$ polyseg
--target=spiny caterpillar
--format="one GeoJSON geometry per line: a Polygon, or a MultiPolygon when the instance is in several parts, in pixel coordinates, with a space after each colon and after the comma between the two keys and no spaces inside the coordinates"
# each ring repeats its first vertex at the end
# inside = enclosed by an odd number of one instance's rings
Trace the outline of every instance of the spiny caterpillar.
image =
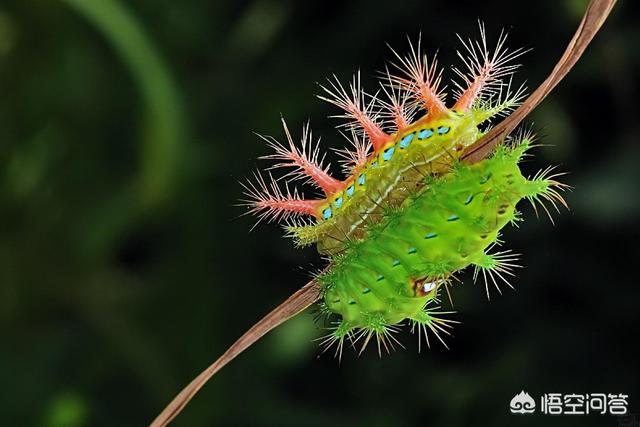
{"type": "Polygon", "coordinates": [[[245,185],[249,212],[256,214],[260,220],[285,221],[287,233],[301,246],[316,243],[319,251],[330,258],[330,266],[316,277],[323,294],[320,312],[341,317],[323,341],[327,348],[336,343],[336,355],[341,354],[345,337],[353,343],[361,341],[363,350],[372,337],[376,338],[379,352],[395,345],[397,325],[408,319],[419,337],[433,333],[444,344],[440,333],[447,333],[453,321],[441,316],[450,313],[437,311],[440,290],[450,284],[456,272],[470,266],[483,275],[488,297],[490,281],[499,291],[498,278],[510,286],[506,276],[512,276],[517,256],[508,251],[490,253],[491,248],[500,244],[499,231],[507,224],[521,220],[515,205],[522,199],[565,204],[558,191],[565,188],[547,169],[528,181],[521,173],[518,164],[532,144],[532,134],[524,133],[509,139],[488,158],[472,165],[460,161],[466,150],[487,131],[489,120],[510,112],[524,98],[524,87],[511,90],[511,76],[519,66],[512,62],[525,51],[505,49],[506,35],[502,32],[492,53],[488,50],[484,27],[480,25],[480,42],[461,39],[466,53],[457,52],[467,70],[452,68],[462,81],[456,83],[455,102],[450,109],[440,88],[442,72],[421,53],[420,40],[405,58],[394,52],[401,75],[394,75],[386,68],[380,91],[372,95],[364,93],[357,73],[347,91],[334,76],[320,98],[342,109],[353,150],[340,151],[348,178],[339,180],[331,176],[307,125],[304,130],[301,147],[296,146],[283,119],[287,143],[283,145],[271,137],[262,137],[276,153],[263,157],[278,162],[269,169],[290,168],[285,177],[265,179],[258,171],[254,181],[245,185]],[[289,182],[298,179],[306,180],[324,193],[321,199],[306,199],[295,189],[290,191],[289,182]],[[278,182],[282,178],[287,182],[284,192],[278,182]]]}

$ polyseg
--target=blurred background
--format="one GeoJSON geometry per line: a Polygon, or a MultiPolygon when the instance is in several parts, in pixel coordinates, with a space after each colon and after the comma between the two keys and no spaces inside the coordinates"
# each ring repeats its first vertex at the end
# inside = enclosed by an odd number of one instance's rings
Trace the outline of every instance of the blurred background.
{"type": "MultiPolygon", "coordinates": [[[[308,272],[323,265],[315,250],[295,250],[276,225],[262,225],[249,232],[254,222],[237,206],[242,182],[260,163],[254,159],[269,152],[253,131],[282,138],[279,116],[283,114],[296,135],[307,118],[327,148],[344,145],[329,116],[337,110],[315,98],[319,82],[334,73],[344,82],[360,67],[365,88],[374,89],[376,73],[392,58],[386,42],[403,53],[407,37],[420,33],[427,53],[438,51],[448,81],[460,45],[454,34],[476,37],[478,18],[485,20],[490,41],[504,28],[510,30],[510,47],[531,47],[516,78],[535,88],[551,70],[581,18],[586,1],[532,2],[412,2],[330,1],[2,0],[0,7],[0,332],[0,426],[136,426],[148,424],[180,389],[227,348],[244,331],[308,280],[308,272]]],[[[637,271],[640,203],[638,76],[640,72],[639,3],[623,0],[573,71],[529,118],[547,144],[524,169],[530,174],[552,163],[571,173],[563,180],[576,188],[566,197],[572,209],[555,215],[556,226],[523,205],[526,222],[505,232],[506,246],[525,255],[515,288],[487,301],[482,285],[473,286],[470,275],[453,291],[459,324],[447,350],[438,344],[418,355],[416,337],[406,332],[400,338],[407,348],[380,359],[372,348],[359,357],[347,349],[340,365],[312,340],[323,334],[307,311],[267,336],[215,377],[176,420],[175,426],[465,426],[544,425],[619,426],[628,421],[609,416],[563,417],[510,416],[508,405],[515,393],[627,393],[630,411],[640,414],[639,288],[637,271]]]]}

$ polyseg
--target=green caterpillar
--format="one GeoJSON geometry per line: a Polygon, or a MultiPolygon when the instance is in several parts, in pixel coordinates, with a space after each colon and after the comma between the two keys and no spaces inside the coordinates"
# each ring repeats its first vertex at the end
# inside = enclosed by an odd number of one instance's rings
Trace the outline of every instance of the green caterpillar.
{"type": "Polygon", "coordinates": [[[511,75],[518,66],[510,64],[523,50],[507,51],[504,47],[505,37],[502,33],[493,54],[488,49],[482,24],[480,43],[464,42],[468,56],[460,55],[468,69],[467,75],[454,68],[463,79],[452,109],[446,106],[443,94],[439,91],[440,73],[412,45],[409,57],[398,57],[404,76],[391,76],[389,72],[382,88],[390,100],[382,101],[361,91],[359,76],[353,82],[350,96],[337,81],[326,92],[333,98],[322,98],[343,109],[351,123],[353,152],[345,153],[347,178],[341,181],[332,177],[322,162],[318,145],[313,144],[308,125],[304,130],[301,148],[296,146],[285,124],[288,146],[268,137],[263,138],[276,153],[265,157],[280,162],[271,168],[294,168],[286,176],[267,181],[257,172],[255,182],[245,185],[250,212],[258,215],[260,220],[285,220],[287,233],[300,245],[317,244],[318,251],[330,258],[330,266],[317,277],[323,297],[320,312],[340,318],[323,341],[326,349],[336,343],[336,354],[341,354],[345,338],[354,343],[362,341],[362,349],[375,336],[379,349],[393,347],[397,325],[408,319],[420,336],[432,333],[444,343],[439,333],[447,333],[453,321],[441,316],[448,313],[436,311],[441,289],[446,288],[457,272],[471,265],[484,276],[488,295],[490,282],[498,288],[498,280],[508,283],[506,276],[512,276],[517,256],[509,252],[489,253],[498,242],[499,231],[508,223],[516,223],[520,218],[515,205],[522,199],[565,204],[558,191],[566,188],[549,175],[550,168],[528,181],[522,175],[517,164],[532,145],[532,135],[524,134],[498,148],[491,157],[473,165],[461,163],[465,150],[485,134],[483,124],[518,105],[523,96],[523,88],[511,92],[511,75]],[[324,192],[325,198],[307,200],[296,189],[289,191],[289,181],[302,178],[324,192]],[[419,119],[412,120],[417,109],[425,112],[419,119]],[[288,178],[285,192],[277,182],[288,178]],[[312,221],[301,219],[305,215],[313,217],[312,221]]]}
{"type": "Polygon", "coordinates": [[[440,176],[426,176],[423,181],[424,186],[409,197],[397,208],[392,208],[385,212],[384,219],[369,226],[363,238],[349,242],[345,251],[331,259],[331,267],[318,277],[323,293],[322,311],[327,314],[338,314],[342,318],[324,341],[327,346],[338,342],[337,350],[341,351],[344,339],[348,337],[354,342],[362,339],[364,348],[371,337],[376,336],[379,345],[393,346],[395,325],[408,319],[419,333],[431,331],[440,339],[439,332],[446,332],[452,321],[441,317],[439,313],[434,311],[440,289],[448,284],[453,274],[469,266],[474,266],[477,271],[491,276],[491,281],[497,286],[496,277],[508,283],[506,278],[515,266],[516,256],[507,251],[491,254],[487,251],[496,244],[500,230],[506,225],[521,220],[515,205],[524,198],[534,202],[545,199],[554,203],[565,203],[557,190],[564,187],[545,172],[528,181],[521,173],[517,164],[531,144],[530,137],[525,137],[508,147],[500,146],[490,158],[473,165],[453,164],[450,172],[440,176]]]}

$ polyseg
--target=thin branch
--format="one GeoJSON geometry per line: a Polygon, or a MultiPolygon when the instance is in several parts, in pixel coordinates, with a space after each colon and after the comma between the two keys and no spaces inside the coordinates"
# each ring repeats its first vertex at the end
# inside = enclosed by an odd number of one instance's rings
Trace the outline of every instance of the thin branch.
{"type": "Polygon", "coordinates": [[[498,144],[537,106],[566,75],[582,55],[587,47],[606,19],[617,0],[591,0],[586,10],[582,20],[574,36],[569,43],[567,48],[549,76],[532,94],[525,102],[503,121],[492,129],[483,137],[468,148],[463,156],[463,160],[469,163],[475,163],[487,157],[494,147],[498,144]]]}
{"type": "Polygon", "coordinates": [[[234,343],[228,349],[222,356],[201,373],[178,394],[150,425],[152,427],[164,427],[175,418],[209,379],[228,363],[267,333],[304,310],[319,299],[320,289],[316,282],[312,280],[255,324],[234,343]]]}
{"type": "MultiPolygon", "coordinates": [[[[576,32],[563,55],[549,76],[527,100],[507,118],[469,148],[463,157],[465,161],[472,163],[482,160],[536,107],[565,76],[581,56],[592,39],[608,16],[617,0],[591,0],[576,32]]],[[[267,333],[304,310],[320,298],[320,289],[316,282],[312,280],[257,323],[244,334],[216,361],[200,374],[176,396],[152,423],[150,427],[164,427],[177,416],[194,396],[214,374],[267,333]]]]}

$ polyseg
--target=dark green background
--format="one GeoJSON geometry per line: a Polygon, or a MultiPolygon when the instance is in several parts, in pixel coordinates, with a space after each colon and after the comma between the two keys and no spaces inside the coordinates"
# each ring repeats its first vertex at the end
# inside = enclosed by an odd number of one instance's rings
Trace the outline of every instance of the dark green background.
{"type": "MultiPolygon", "coordinates": [[[[532,47],[517,78],[535,88],[553,67],[578,23],[586,1],[396,2],[144,0],[1,0],[0,11],[0,426],[130,426],[147,424],[181,388],[259,318],[307,281],[307,272],[323,264],[313,250],[295,250],[276,225],[261,226],[249,234],[253,221],[234,206],[242,191],[238,182],[249,175],[267,149],[252,132],[282,136],[278,117],[282,112],[297,135],[308,117],[328,148],[344,144],[328,118],[336,110],[314,98],[316,83],[335,72],[344,82],[360,67],[367,88],[374,88],[373,75],[392,57],[385,43],[404,51],[406,34],[415,37],[420,30],[428,53],[440,48],[441,64],[455,64],[456,34],[476,36],[478,17],[485,21],[491,39],[504,27],[511,31],[510,46],[532,47]]],[[[607,416],[545,418],[509,415],[508,404],[514,393],[629,393],[631,410],[640,413],[638,246],[640,199],[638,80],[640,59],[638,2],[622,0],[579,64],[530,118],[547,144],[525,168],[529,174],[552,163],[571,173],[563,180],[576,188],[566,197],[572,209],[557,215],[555,227],[525,206],[526,223],[505,232],[506,247],[525,254],[515,289],[487,302],[482,285],[473,286],[469,276],[453,293],[459,321],[447,352],[441,345],[418,354],[414,335],[400,336],[407,348],[380,359],[372,349],[358,358],[349,349],[340,365],[329,355],[320,356],[314,339],[321,334],[307,312],[266,337],[215,377],[178,418],[175,426],[485,426],[544,425],[618,426],[620,420],[607,416]]]]}

